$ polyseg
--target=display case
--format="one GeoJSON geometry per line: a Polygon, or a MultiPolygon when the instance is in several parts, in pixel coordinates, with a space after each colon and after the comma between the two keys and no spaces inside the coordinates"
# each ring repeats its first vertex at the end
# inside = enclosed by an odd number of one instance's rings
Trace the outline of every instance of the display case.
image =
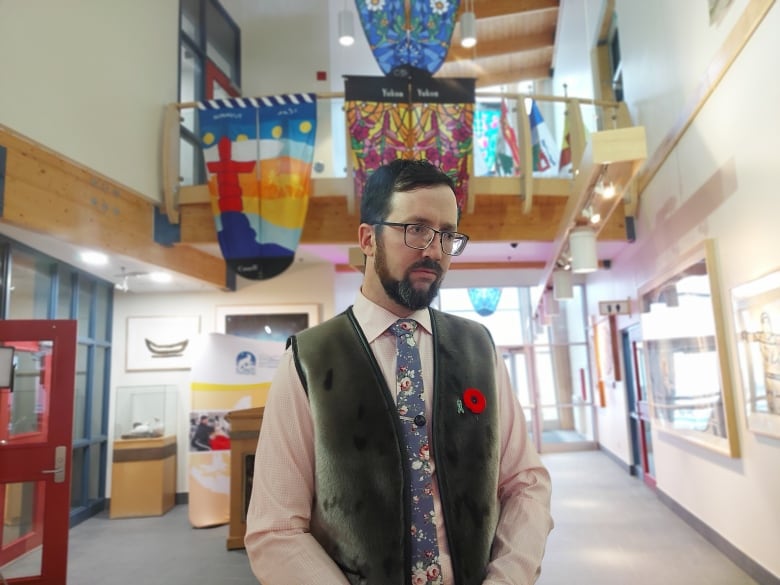
{"type": "Polygon", "coordinates": [[[158,386],[117,387],[113,451],[110,518],[119,518],[163,515],[175,505],[176,484],[176,421],[178,388],[174,386],[158,386]]]}
{"type": "Polygon", "coordinates": [[[114,434],[115,439],[155,438],[176,434],[176,422],[178,387],[170,385],[150,385],[140,386],[118,387],[116,392],[114,434]]]}

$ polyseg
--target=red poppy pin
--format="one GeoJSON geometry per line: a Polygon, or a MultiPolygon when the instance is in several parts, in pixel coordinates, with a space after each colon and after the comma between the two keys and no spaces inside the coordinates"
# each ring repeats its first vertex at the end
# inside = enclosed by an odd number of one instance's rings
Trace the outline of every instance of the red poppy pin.
{"type": "Polygon", "coordinates": [[[477,388],[467,388],[463,394],[463,401],[466,408],[475,414],[479,414],[483,412],[486,406],[486,398],[477,388]]]}

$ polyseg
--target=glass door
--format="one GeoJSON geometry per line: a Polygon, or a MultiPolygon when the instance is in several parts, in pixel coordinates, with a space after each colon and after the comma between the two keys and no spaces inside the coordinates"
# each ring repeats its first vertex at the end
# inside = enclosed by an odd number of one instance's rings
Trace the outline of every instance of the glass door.
{"type": "Polygon", "coordinates": [[[510,373],[510,380],[525,411],[529,431],[538,451],[542,453],[597,449],[595,426],[595,415],[592,398],[587,381],[586,361],[587,351],[585,347],[569,346],[516,346],[499,348],[510,373]]]}
{"type": "Polygon", "coordinates": [[[72,320],[0,320],[0,470],[0,563],[0,582],[30,585],[60,585],[66,582],[70,497],[70,474],[77,323],[72,320]]]}
{"type": "Polygon", "coordinates": [[[539,419],[537,406],[538,402],[534,392],[533,375],[530,370],[533,362],[526,354],[526,349],[521,347],[501,348],[502,356],[509,372],[511,382],[516,396],[524,410],[529,437],[539,452],[541,447],[541,423],[539,419]]]}

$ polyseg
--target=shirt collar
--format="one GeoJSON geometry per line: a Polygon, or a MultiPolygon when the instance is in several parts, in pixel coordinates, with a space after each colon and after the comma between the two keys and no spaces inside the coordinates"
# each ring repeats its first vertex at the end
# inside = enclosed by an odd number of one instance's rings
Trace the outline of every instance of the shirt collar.
{"type": "MultiPolygon", "coordinates": [[[[353,312],[365,335],[369,343],[373,342],[375,339],[384,334],[387,329],[401,317],[378,305],[364,296],[362,292],[359,292],[353,306],[353,312]]],[[[427,332],[431,334],[431,321],[429,309],[425,308],[414,312],[406,318],[413,319],[427,332]]]]}

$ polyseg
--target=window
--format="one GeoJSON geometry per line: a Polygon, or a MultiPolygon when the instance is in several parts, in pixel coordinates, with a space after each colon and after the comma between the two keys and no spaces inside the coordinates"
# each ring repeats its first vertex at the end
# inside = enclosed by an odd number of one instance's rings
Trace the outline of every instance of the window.
{"type": "Polygon", "coordinates": [[[2,289],[4,311],[2,317],[6,319],[71,319],[77,321],[77,355],[74,397],[71,489],[71,525],[75,524],[101,511],[105,504],[105,488],[110,370],[113,303],[113,284],[99,279],[15,242],[1,240],[2,263],[9,275],[6,286],[2,289]]]}
{"type": "MultiPolygon", "coordinates": [[[[240,30],[217,0],[180,0],[179,102],[184,103],[240,95],[240,30]]],[[[183,185],[201,184],[205,182],[205,170],[199,145],[196,115],[193,107],[181,110],[180,169],[183,185]]]]}

